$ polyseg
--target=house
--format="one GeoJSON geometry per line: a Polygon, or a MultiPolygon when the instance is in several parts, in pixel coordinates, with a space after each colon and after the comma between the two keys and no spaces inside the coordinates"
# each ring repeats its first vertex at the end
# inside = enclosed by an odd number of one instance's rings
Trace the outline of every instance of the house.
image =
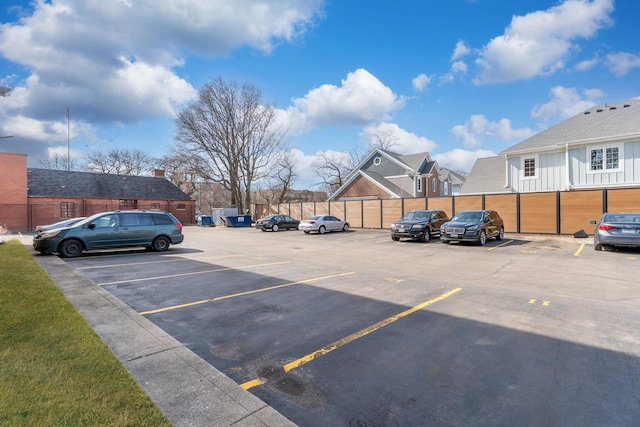
{"type": "Polygon", "coordinates": [[[154,176],[133,176],[47,169],[26,168],[26,155],[0,152],[0,221],[7,229],[24,230],[32,229],[37,225],[53,223],[69,218],[92,215],[103,211],[137,209],[169,211],[183,223],[193,223],[195,219],[195,201],[166,179],[162,170],[154,170],[154,176]]]}
{"type": "Polygon", "coordinates": [[[383,199],[428,197],[452,195],[454,182],[459,185],[458,180],[465,179],[461,175],[452,173],[448,170],[444,173],[435,160],[430,159],[429,153],[404,155],[376,148],[359,163],[346,177],[342,186],[333,194],[329,197],[329,201],[356,199],[383,199]]]}
{"type": "Polygon", "coordinates": [[[625,101],[595,106],[525,140],[503,151],[496,158],[478,159],[462,188],[461,194],[501,192],[538,192],[640,186],[640,99],[631,99],[625,101]]]}

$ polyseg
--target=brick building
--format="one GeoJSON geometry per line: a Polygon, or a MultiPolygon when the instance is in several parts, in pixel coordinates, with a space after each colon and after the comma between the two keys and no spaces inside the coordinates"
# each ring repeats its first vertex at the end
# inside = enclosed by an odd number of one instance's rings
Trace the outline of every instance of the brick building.
{"type": "Polygon", "coordinates": [[[53,223],[68,218],[86,216],[105,211],[138,209],[168,211],[175,215],[181,222],[189,224],[195,222],[195,201],[165,178],[163,170],[155,170],[153,176],[134,176],[32,168],[27,168],[27,155],[0,152],[0,223],[10,230],[32,230],[37,225],[53,223]]]}

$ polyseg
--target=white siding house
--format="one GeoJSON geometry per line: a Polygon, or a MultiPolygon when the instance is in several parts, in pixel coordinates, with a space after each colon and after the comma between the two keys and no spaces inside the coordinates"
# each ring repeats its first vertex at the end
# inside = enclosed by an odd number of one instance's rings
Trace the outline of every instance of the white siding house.
{"type": "MultiPolygon", "coordinates": [[[[536,192],[611,187],[640,186],[640,99],[631,99],[623,102],[595,106],[499,153],[504,165],[504,173],[493,173],[495,179],[504,179],[501,192],[536,192]]],[[[490,178],[486,176],[474,177],[473,169],[460,194],[466,194],[484,192],[472,182],[475,178],[485,182],[490,178]]],[[[488,169],[484,168],[482,173],[491,173],[488,169]]],[[[495,190],[496,184],[489,187],[495,190]]]]}

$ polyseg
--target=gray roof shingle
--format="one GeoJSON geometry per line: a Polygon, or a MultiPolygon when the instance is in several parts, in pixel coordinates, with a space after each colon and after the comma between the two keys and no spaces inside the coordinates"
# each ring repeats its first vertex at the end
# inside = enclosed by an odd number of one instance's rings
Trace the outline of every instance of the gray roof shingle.
{"type": "Polygon", "coordinates": [[[515,145],[504,150],[499,154],[509,154],[521,152],[531,152],[554,148],[566,143],[572,143],[599,142],[632,135],[640,135],[640,99],[630,99],[625,101],[595,106],[539,133],[515,145]]]}
{"type": "Polygon", "coordinates": [[[505,188],[506,173],[505,166],[506,160],[504,156],[493,156],[495,157],[478,158],[461,188],[460,194],[483,194],[513,192],[511,188],[505,188]]]}
{"type": "Polygon", "coordinates": [[[28,168],[28,197],[87,198],[128,199],[156,199],[179,200],[192,200],[189,196],[165,178],[145,176],[135,176],[45,169],[28,168]]]}

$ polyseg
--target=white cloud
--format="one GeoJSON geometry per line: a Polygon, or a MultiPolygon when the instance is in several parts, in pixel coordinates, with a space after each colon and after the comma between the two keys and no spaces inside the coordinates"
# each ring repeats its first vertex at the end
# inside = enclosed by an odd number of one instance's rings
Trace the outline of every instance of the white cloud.
{"type": "Polygon", "coordinates": [[[589,60],[585,60],[580,62],[575,65],[574,69],[578,71],[587,71],[591,69],[598,64],[601,60],[598,56],[595,56],[595,57],[589,60]]]}
{"type": "Polygon", "coordinates": [[[496,155],[493,151],[480,149],[472,151],[460,149],[454,149],[445,153],[432,155],[432,158],[437,161],[439,166],[455,171],[469,172],[478,158],[490,157],[496,155]]]}
{"type": "Polygon", "coordinates": [[[535,132],[528,128],[512,129],[510,119],[503,118],[497,122],[491,122],[482,114],[473,115],[464,125],[457,125],[452,128],[452,132],[456,138],[463,140],[463,146],[471,148],[477,148],[481,146],[484,137],[491,137],[506,141],[514,139],[523,139],[532,136],[535,132]]]}
{"type": "Polygon", "coordinates": [[[389,113],[404,106],[404,100],[400,98],[374,76],[364,69],[359,69],[348,74],[346,79],[342,80],[341,86],[326,84],[310,91],[302,98],[293,99],[293,105],[285,111],[280,111],[280,120],[289,124],[288,127],[292,133],[297,133],[314,128],[326,126],[340,126],[363,125],[389,118],[389,113]]]}
{"type": "Polygon", "coordinates": [[[196,96],[197,92],[186,79],[178,74],[184,63],[183,55],[223,56],[237,48],[248,46],[265,54],[270,53],[279,43],[294,41],[322,15],[323,0],[298,1],[294,0],[236,0],[231,7],[226,0],[197,1],[193,0],[86,1],[82,0],[49,1],[38,0],[22,11],[20,21],[0,25],[0,56],[27,69],[30,74],[24,81],[14,83],[17,87],[3,113],[11,118],[13,128],[21,127],[21,137],[35,141],[46,141],[59,138],[55,123],[63,124],[65,107],[71,106],[75,122],[134,123],[150,118],[171,117],[182,104],[196,96]]]}
{"type": "Polygon", "coordinates": [[[594,105],[596,100],[604,95],[601,91],[596,89],[584,90],[581,92],[574,88],[568,88],[560,86],[556,86],[551,89],[551,100],[547,103],[540,105],[536,105],[531,112],[531,117],[538,120],[545,126],[549,121],[556,119],[566,119],[580,113],[594,105]]]}
{"type": "Polygon", "coordinates": [[[428,85],[432,80],[435,76],[427,76],[426,74],[422,73],[415,77],[412,81],[412,85],[415,90],[419,92],[422,92],[428,85]]]}
{"type": "Polygon", "coordinates": [[[465,56],[471,52],[471,49],[466,45],[464,41],[460,40],[459,40],[456,45],[454,49],[454,51],[452,55],[451,60],[453,62],[465,56]]]}
{"type": "Polygon", "coordinates": [[[616,77],[620,77],[625,75],[629,73],[632,69],[640,67],[640,56],[635,54],[620,52],[621,53],[609,54],[605,59],[605,64],[609,69],[616,77]]]}
{"type": "Polygon", "coordinates": [[[401,128],[397,124],[391,123],[380,123],[378,124],[369,126],[363,129],[360,135],[361,139],[365,142],[369,151],[373,149],[376,145],[377,140],[376,136],[381,135],[389,138],[393,145],[388,148],[392,151],[401,154],[410,154],[424,152],[430,152],[436,148],[437,144],[427,138],[416,135],[401,128]]]}
{"type": "Polygon", "coordinates": [[[451,69],[452,73],[455,74],[464,74],[468,71],[468,67],[465,62],[459,61],[457,61],[452,64],[451,69]]]}
{"type": "Polygon", "coordinates": [[[477,84],[491,84],[531,78],[538,75],[551,74],[564,67],[567,58],[575,47],[575,39],[586,39],[594,36],[598,30],[612,24],[610,16],[614,9],[613,0],[568,0],[544,11],[532,12],[524,16],[515,16],[503,35],[494,38],[482,49],[480,58],[476,59],[476,64],[480,68],[478,76],[473,80],[477,84]]]}

